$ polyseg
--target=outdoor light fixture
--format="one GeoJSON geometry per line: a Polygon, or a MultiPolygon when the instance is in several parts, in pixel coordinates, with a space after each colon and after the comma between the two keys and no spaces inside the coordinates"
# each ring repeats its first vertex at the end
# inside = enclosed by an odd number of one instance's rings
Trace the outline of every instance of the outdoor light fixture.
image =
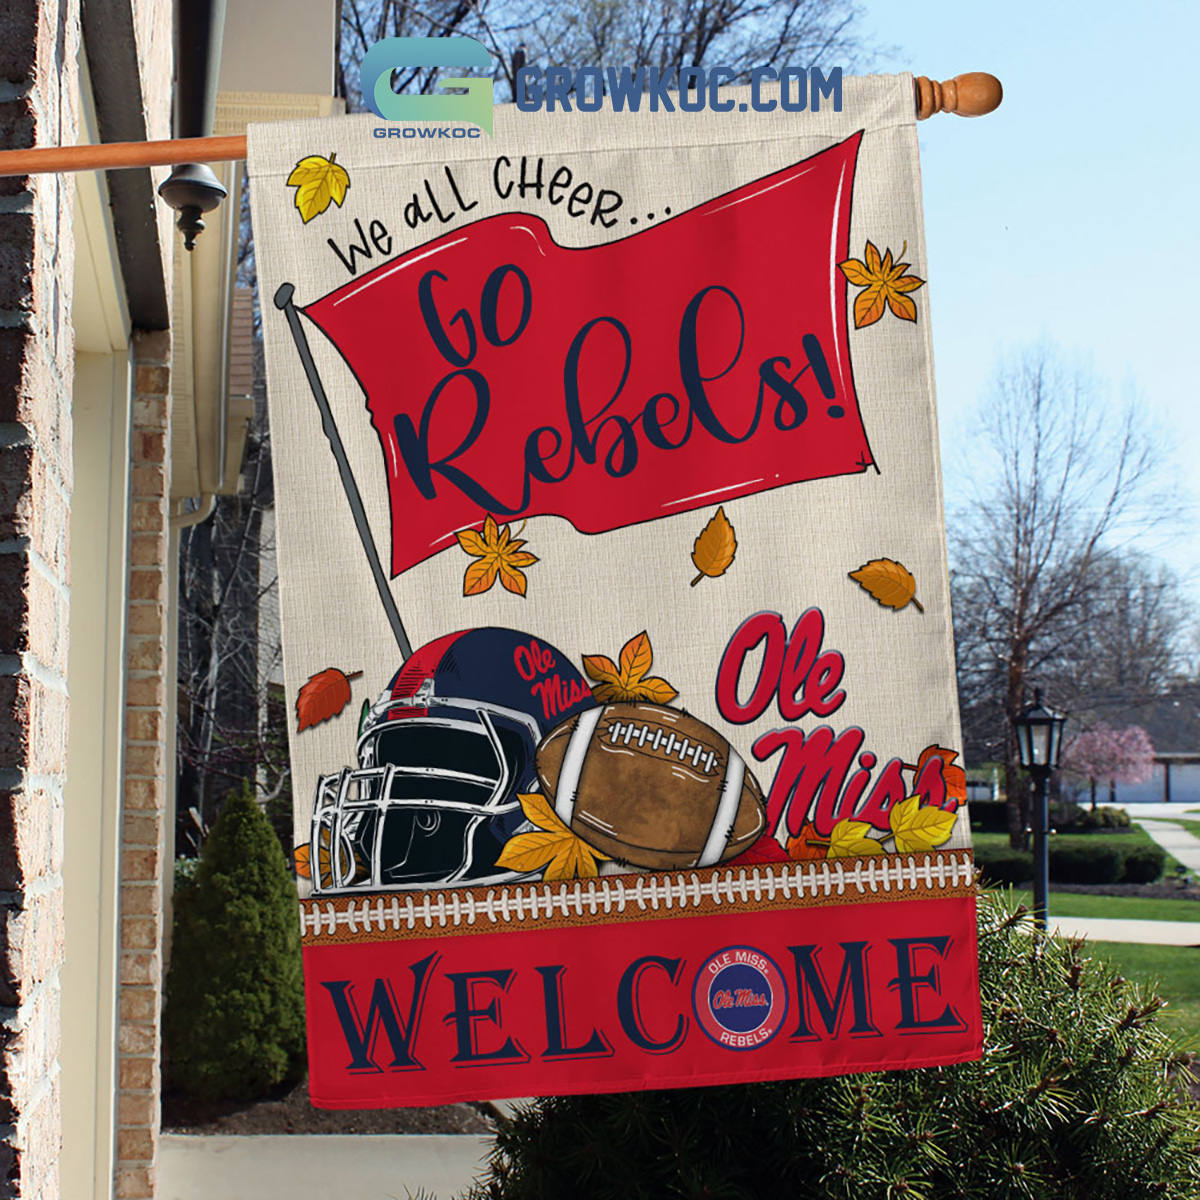
{"type": "Polygon", "coordinates": [[[194,247],[196,237],[206,227],[201,215],[214,209],[226,198],[227,190],[209,167],[202,164],[183,164],[175,166],[171,174],[158,189],[159,194],[168,205],[179,213],[177,227],[184,235],[184,248],[190,252],[194,247]]]}
{"type": "Polygon", "coordinates": [[[1034,786],[1033,832],[1034,836],[1034,920],[1043,930],[1047,927],[1049,882],[1048,861],[1049,814],[1047,796],[1047,780],[1050,772],[1060,766],[1066,716],[1043,706],[1041,689],[1036,689],[1034,703],[1023,709],[1013,721],[1021,766],[1033,776],[1034,786]]]}
{"type": "Polygon", "coordinates": [[[1066,717],[1043,706],[1041,689],[1035,689],[1035,703],[1026,707],[1014,721],[1021,766],[1030,771],[1058,769],[1061,765],[1062,735],[1066,717]]]}

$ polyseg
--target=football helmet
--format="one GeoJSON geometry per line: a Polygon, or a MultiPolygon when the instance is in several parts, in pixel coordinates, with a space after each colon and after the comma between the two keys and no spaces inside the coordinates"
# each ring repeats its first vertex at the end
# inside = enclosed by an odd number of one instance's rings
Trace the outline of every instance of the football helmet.
{"type": "Polygon", "coordinates": [[[588,684],[561,651],[531,635],[505,628],[482,628],[447,634],[412,653],[374,705],[364,703],[357,742],[357,766],[319,777],[310,832],[313,895],[506,882],[522,876],[496,865],[504,844],[526,821],[517,794],[537,789],[536,746],[552,728],[594,704],[588,684]]]}

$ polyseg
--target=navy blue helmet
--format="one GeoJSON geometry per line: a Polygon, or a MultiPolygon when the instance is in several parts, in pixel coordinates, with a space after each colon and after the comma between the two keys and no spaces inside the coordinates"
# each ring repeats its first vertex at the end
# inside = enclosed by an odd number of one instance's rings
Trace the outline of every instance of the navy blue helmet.
{"type": "Polygon", "coordinates": [[[364,705],[357,744],[358,766],[319,778],[312,826],[313,891],[318,894],[507,882],[522,876],[496,865],[505,842],[526,821],[517,795],[537,790],[536,746],[553,728],[594,704],[589,686],[564,653],[532,635],[504,628],[481,628],[444,635],[419,649],[405,662],[374,705],[364,705]]]}

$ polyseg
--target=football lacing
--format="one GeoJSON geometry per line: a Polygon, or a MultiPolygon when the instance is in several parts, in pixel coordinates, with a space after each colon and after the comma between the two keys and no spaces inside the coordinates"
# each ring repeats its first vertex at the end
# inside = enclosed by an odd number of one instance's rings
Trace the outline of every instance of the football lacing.
{"type": "Polygon", "coordinates": [[[673,731],[667,733],[660,727],[644,723],[612,720],[608,727],[610,744],[628,745],[636,739],[639,749],[648,746],[652,751],[660,752],[669,757],[678,754],[680,761],[685,761],[690,757],[692,766],[699,769],[702,765],[705,774],[712,774],[718,755],[699,741],[693,742],[685,736],[681,738],[673,731]]]}

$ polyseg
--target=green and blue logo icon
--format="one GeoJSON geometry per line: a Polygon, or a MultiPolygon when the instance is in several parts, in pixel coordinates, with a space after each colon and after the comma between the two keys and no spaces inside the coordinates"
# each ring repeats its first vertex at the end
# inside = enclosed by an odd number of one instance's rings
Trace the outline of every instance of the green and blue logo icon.
{"type": "Polygon", "coordinates": [[[394,71],[414,68],[445,67],[482,68],[491,73],[491,55],[481,43],[469,37],[428,38],[396,37],[379,41],[370,47],[362,61],[361,88],[364,102],[377,116],[388,121],[471,122],[493,135],[493,80],[490,75],[439,79],[439,86],[466,89],[466,94],[407,95],[394,93],[391,80],[394,71]]]}

